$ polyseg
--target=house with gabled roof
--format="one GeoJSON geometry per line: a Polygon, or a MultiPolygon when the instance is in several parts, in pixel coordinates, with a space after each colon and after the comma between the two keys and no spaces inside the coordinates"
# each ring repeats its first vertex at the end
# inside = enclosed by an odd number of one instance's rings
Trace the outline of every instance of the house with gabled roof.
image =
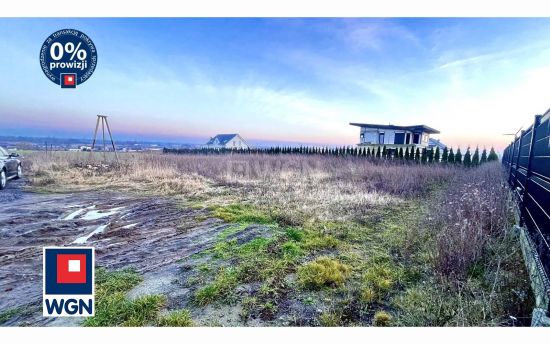
{"type": "Polygon", "coordinates": [[[409,147],[418,148],[428,148],[430,145],[430,134],[437,134],[441,133],[437,130],[425,125],[416,125],[404,126],[361,123],[350,123],[350,125],[360,127],[360,141],[357,146],[377,147],[375,146],[385,146],[390,149],[409,147]]]}
{"type": "Polygon", "coordinates": [[[246,149],[250,148],[246,142],[240,135],[235,133],[236,134],[219,134],[215,136],[210,138],[208,142],[202,146],[203,148],[226,149],[246,149]]]}

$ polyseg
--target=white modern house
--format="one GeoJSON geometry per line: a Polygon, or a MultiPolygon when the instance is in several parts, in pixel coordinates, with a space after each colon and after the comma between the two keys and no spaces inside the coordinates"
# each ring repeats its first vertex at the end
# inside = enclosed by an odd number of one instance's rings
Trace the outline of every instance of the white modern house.
{"type": "Polygon", "coordinates": [[[430,139],[430,134],[439,134],[439,131],[425,125],[416,125],[406,126],[388,125],[361,123],[350,123],[350,125],[360,127],[360,141],[357,146],[372,148],[371,147],[385,146],[389,149],[411,147],[420,149],[429,147],[430,139]]]}
{"type": "Polygon", "coordinates": [[[203,148],[228,149],[246,149],[250,148],[243,138],[238,134],[219,134],[211,138],[206,144],[202,145],[203,148]]]}

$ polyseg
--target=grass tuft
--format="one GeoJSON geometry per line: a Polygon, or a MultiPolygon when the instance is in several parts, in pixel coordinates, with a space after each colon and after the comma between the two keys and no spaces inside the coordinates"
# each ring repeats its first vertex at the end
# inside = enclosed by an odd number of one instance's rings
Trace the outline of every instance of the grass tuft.
{"type": "Polygon", "coordinates": [[[388,313],[384,311],[377,311],[374,316],[373,321],[373,325],[378,327],[382,327],[389,326],[392,320],[392,316],[388,313]]]}
{"type": "Polygon", "coordinates": [[[213,282],[202,288],[197,291],[195,295],[195,300],[199,305],[203,306],[209,304],[222,298],[228,297],[232,291],[236,286],[238,281],[237,276],[237,271],[232,268],[227,268],[220,271],[213,282]]]}
{"type": "Polygon", "coordinates": [[[166,315],[160,316],[156,324],[161,327],[190,327],[194,326],[189,310],[183,309],[181,310],[173,311],[166,315]]]}
{"type": "Polygon", "coordinates": [[[347,265],[341,263],[329,257],[319,257],[314,261],[306,264],[298,269],[298,281],[302,287],[310,289],[319,289],[323,287],[334,287],[341,286],[349,276],[351,272],[351,268],[347,265]]]}

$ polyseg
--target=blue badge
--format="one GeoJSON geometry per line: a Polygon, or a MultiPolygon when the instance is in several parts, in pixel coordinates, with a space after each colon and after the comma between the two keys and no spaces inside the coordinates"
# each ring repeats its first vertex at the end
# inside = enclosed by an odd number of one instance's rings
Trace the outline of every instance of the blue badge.
{"type": "Polygon", "coordinates": [[[42,45],[40,52],[40,62],[43,72],[50,80],[63,88],[74,88],[88,80],[95,70],[97,63],[97,50],[92,40],[85,34],[77,30],[71,29],[64,29],[56,32],[49,36],[42,45]]]}

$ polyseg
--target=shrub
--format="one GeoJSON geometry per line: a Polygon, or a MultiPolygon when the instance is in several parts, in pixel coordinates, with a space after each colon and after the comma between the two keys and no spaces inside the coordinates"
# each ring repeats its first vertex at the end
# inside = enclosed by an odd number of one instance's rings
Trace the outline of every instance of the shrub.
{"type": "Polygon", "coordinates": [[[333,287],[342,285],[349,276],[351,272],[351,268],[348,266],[328,257],[320,257],[314,261],[306,264],[298,269],[298,280],[300,285],[305,288],[316,289],[323,287],[333,287]]]}

